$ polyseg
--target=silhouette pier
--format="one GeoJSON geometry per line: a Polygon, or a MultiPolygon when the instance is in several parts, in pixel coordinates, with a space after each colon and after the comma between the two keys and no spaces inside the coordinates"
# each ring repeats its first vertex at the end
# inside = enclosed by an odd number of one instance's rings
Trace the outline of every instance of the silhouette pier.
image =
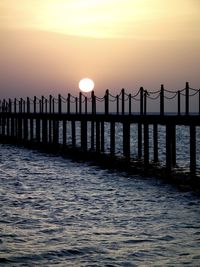
{"type": "Polygon", "coordinates": [[[164,169],[166,173],[170,174],[175,171],[177,154],[176,139],[176,127],[180,125],[189,127],[190,162],[189,173],[192,177],[196,176],[197,168],[196,129],[200,124],[200,90],[191,88],[187,82],[185,88],[178,91],[172,91],[166,90],[162,84],[160,90],[154,92],[150,92],[141,88],[135,95],[127,94],[123,88],[119,95],[114,96],[107,90],[102,98],[96,96],[93,90],[90,96],[84,94],[80,92],[78,97],[75,97],[70,94],[65,98],[60,95],[55,99],[53,96],[37,98],[38,97],[24,99],[4,100],[0,101],[0,142],[46,147],[58,148],[64,151],[75,151],[84,154],[92,153],[99,157],[103,155],[112,158],[117,158],[116,153],[116,138],[119,133],[116,127],[117,123],[122,126],[122,154],[121,158],[129,164],[134,161],[140,162],[146,171],[152,164],[158,166],[160,161],[158,152],[159,148],[159,125],[165,126],[165,155],[166,161],[164,165],[164,169]],[[134,137],[137,144],[137,155],[133,160],[131,149],[131,125],[137,125],[137,135],[134,137]],[[109,151],[105,151],[105,140],[109,138],[109,151]],[[153,143],[153,148],[150,153],[150,136],[153,143]],[[105,124],[109,126],[109,131],[105,131],[105,124]],[[150,160],[150,154],[153,150],[153,160],[150,160]],[[172,109],[172,105],[174,109],[173,113],[169,113],[172,109]],[[156,114],[151,111],[156,109],[156,114]],[[149,131],[150,125],[153,130],[149,131]],[[76,142],[78,138],[81,142],[76,142]]]}

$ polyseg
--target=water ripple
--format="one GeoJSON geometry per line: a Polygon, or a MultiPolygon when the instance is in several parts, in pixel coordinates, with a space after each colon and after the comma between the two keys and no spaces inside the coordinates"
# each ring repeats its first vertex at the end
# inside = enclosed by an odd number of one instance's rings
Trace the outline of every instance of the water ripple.
{"type": "Polygon", "coordinates": [[[0,166],[0,247],[0,265],[5,266],[97,266],[184,266],[200,266],[199,248],[200,244],[200,199],[191,192],[180,192],[175,188],[151,177],[145,179],[137,176],[105,170],[83,163],[79,163],[53,156],[48,156],[39,152],[22,149],[11,146],[1,145],[0,166]]]}

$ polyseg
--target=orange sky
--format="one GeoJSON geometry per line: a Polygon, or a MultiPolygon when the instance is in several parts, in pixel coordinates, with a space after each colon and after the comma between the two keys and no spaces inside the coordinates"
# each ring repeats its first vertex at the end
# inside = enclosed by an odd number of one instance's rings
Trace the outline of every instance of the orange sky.
{"type": "Polygon", "coordinates": [[[0,5],[0,98],[56,94],[78,93],[78,81],[84,77],[91,77],[96,85],[95,90],[98,95],[102,95],[107,88],[114,92],[119,92],[122,87],[133,93],[141,86],[151,90],[157,90],[163,82],[168,89],[182,89],[188,80],[193,88],[200,88],[199,70],[200,66],[200,0],[170,0],[166,1],[158,0],[89,0],[81,1],[64,0],[1,0],[0,5]]]}

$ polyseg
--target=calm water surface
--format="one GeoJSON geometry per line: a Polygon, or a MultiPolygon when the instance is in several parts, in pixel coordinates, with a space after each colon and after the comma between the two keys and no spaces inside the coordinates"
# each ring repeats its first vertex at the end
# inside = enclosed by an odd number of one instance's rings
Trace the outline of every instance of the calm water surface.
{"type": "Polygon", "coordinates": [[[38,152],[0,144],[0,266],[128,266],[200,266],[200,197],[190,192],[182,192],[172,186],[165,184],[153,178],[143,178],[139,176],[129,176],[123,173],[109,171],[84,163],[75,162],[59,157],[46,155],[38,152]]]}

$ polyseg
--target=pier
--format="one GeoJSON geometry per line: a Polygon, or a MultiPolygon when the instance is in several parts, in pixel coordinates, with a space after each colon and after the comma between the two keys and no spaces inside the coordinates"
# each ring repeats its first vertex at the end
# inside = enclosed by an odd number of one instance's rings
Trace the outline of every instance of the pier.
{"type": "Polygon", "coordinates": [[[103,97],[97,97],[93,90],[91,95],[81,93],[76,97],[69,94],[65,98],[59,94],[56,98],[51,95],[47,98],[43,96],[23,99],[4,99],[0,101],[0,142],[35,146],[40,147],[47,147],[64,151],[76,151],[78,156],[78,153],[87,154],[91,153],[97,157],[106,156],[106,158],[119,159],[116,153],[116,138],[118,134],[116,127],[117,123],[121,125],[122,131],[121,145],[122,149],[120,158],[128,165],[138,162],[146,170],[153,166],[157,169],[160,161],[158,151],[159,147],[158,138],[160,125],[165,126],[165,162],[163,168],[168,175],[174,173],[177,165],[176,161],[177,155],[176,132],[176,127],[181,125],[189,127],[190,164],[189,169],[189,175],[198,179],[197,174],[197,167],[196,130],[200,123],[200,89],[191,88],[188,82],[182,90],[174,91],[166,90],[163,84],[158,91],[150,92],[141,87],[135,95],[127,94],[123,88],[119,95],[113,96],[107,89],[103,97]],[[137,145],[137,156],[133,158],[131,148],[131,125],[137,126],[137,134],[134,138],[137,145]],[[105,151],[105,139],[109,138],[109,151],[105,151]],[[166,111],[169,107],[173,100],[173,112],[166,111]],[[150,137],[153,142],[153,152],[149,148],[150,137]],[[106,131],[109,124],[109,131],[106,131]],[[157,110],[154,112],[150,109],[157,110]]]}

